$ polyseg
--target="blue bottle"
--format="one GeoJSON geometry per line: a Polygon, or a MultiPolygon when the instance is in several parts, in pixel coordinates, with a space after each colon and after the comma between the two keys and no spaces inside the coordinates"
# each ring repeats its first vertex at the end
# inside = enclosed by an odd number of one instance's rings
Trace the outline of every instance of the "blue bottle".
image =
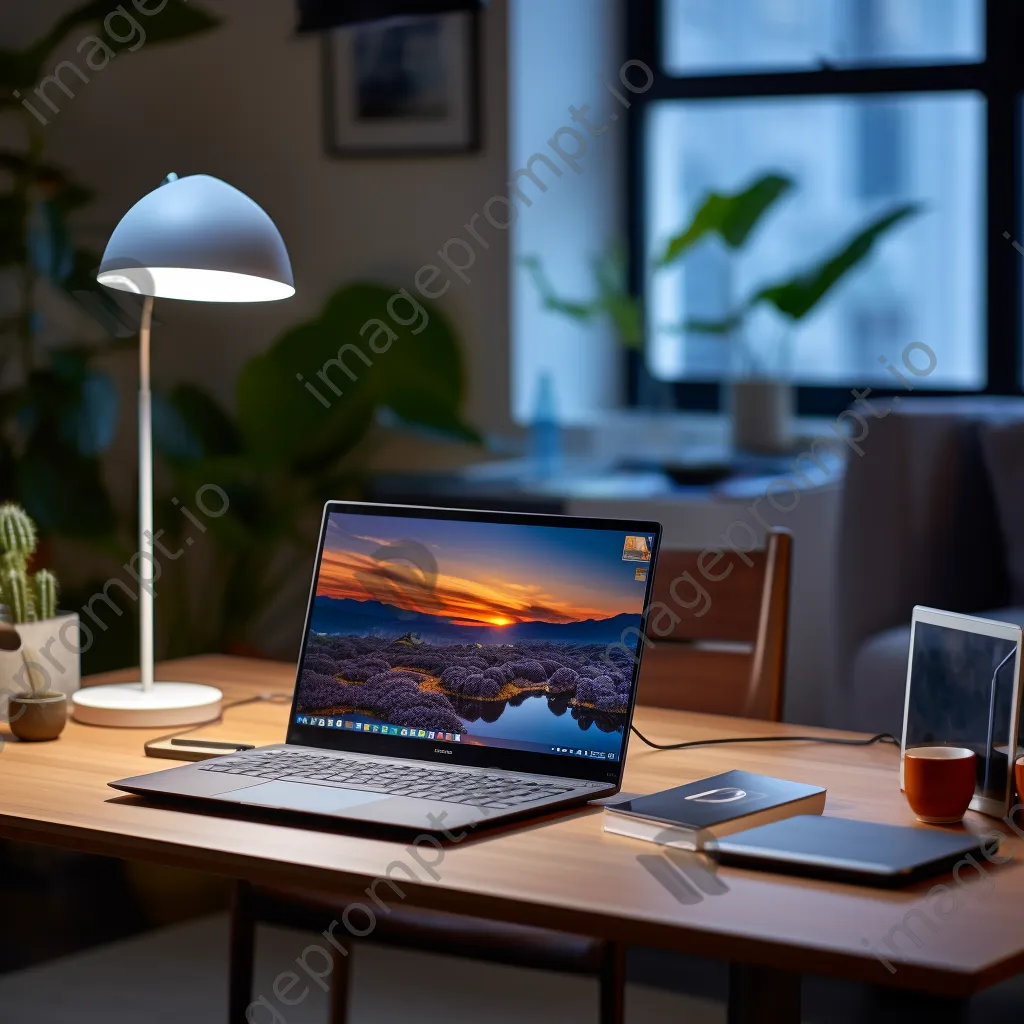
{"type": "Polygon", "coordinates": [[[562,467],[562,443],[561,430],[558,420],[554,378],[550,371],[543,371],[538,378],[533,414],[529,429],[529,451],[532,475],[539,479],[548,479],[558,474],[562,467]]]}

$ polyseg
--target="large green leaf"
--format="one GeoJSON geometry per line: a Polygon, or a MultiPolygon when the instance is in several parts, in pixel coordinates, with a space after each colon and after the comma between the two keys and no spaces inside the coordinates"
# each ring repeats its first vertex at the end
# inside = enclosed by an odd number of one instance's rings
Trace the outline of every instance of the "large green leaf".
{"type": "Polygon", "coordinates": [[[681,332],[686,333],[713,336],[725,337],[734,333],[742,324],[744,312],[740,311],[719,320],[709,320],[698,318],[687,319],[682,326],[681,332]]]}
{"type": "Polygon", "coordinates": [[[17,497],[43,532],[78,538],[107,538],[115,531],[115,519],[113,508],[102,477],[99,459],[80,455],[74,448],[47,436],[37,435],[29,443],[19,462],[17,474],[17,497]]]}
{"type": "Polygon", "coordinates": [[[520,258],[520,264],[526,268],[539,292],[543,306],[547,310],[561,314],[583,323],[588,323],[594,320],[601,310],[593,300],[589,302],[565,300],[557,296],[539,258],[532,253],[520,258]]]}
{"type": "Polygon", "coordinates": [[[26,256],[26,243],[24,226],[27,214],[27,205],[23,197],[17,193],[0,194],[0,268],[23,263],[26,256]]]}
{"type": "Polygon", "coordinates": [[[898,206],[875,219],[818,264],[787,281],[766,287],[757,292],[750,301],[749,307],[764,300],[790,319],[796,321],[805,317],[839,281],[866,258],[878,240],[901,222],[919,213],[923,207],[919,204],[911,203],[898,206]]]}
{"type": "MultiPolygon", "coordinates": [[[[91,0],[64,14],[32,47],[20,52],[0,50],[0,105],[16,106],[20,101],[11,94],[17,89],[22,91],[34,87],[49,70],[56,50],[69,34],[78,29],[89,29],[117,54],[133,46],[138,50],[141,37],[133,25],[117,12],[119,7],[108,0],[91,0]]],[[[133,5],[126,6],[129,15],[145,34],[145,45],[178,40],[218,27],[220,20],[194,4],[183,0],[171,0],[157,13],[143,14],[133,5]]]]}
{"type": "Polygon", "coordinates": [[[267,353],[250,359],[243,367],[236,386],[238,425],[250,454],[267,465],[298,465],[343,455],[365,434],[370,425],[375,404],[366,375],[358,376],[364,365],[347,353],[341,363],[358,377],[350,382],[340,369],[328,363],[337,358],[339,347],[353,335],[340,334],[334,326],[319,320],[288,330],[267,353]],[[322,370],[342,394],[337,394],[316,374],[322,370]],[[315,390],[316,394],[306,389],[306,383],[315,390]],[[301,372],[305,381],[296,379],[301,372]]]}
{"type": "Polygon", "coordinates": [[[710,192],[698,208],[690,224],[681,232],[670,238],[662,255],[655,264],[663,268],[678,261],[697,243],[710,234],[716,235],[731,249],[740,249],[762,217],[774,203],[793,187],[793,180],[780,174],[768,173],[735,193],[710,192]]]}
{"type": "Polygon", "coordinates": [[[112,337],[118,339],[134,339],[138,333],[139,316],[121,304],[130,302],[136,297],[129,297],[124,293],[116,293],[100,284],[95,280],[101,257],[89,250],[77,248],[73,254],[69,271],[58,283],[65,293],[95,319],[98,324],[112,337]]]}
{"type": "Polygon", "coordinates": [[[592,270],[597,289],[597,305],[610,319],[620,343],[627,349],[639,349],[643,343],[643,310],[642,301],[627,289],[627,255],[624,246],[614,244],[592,261],[592,270]]]}
{"type": "Polygon", "coordinates": [[[41,276],[51,281],[60,282],[67,278],[74,268],[75,252],[64,211],[56,202],[42,201],[34,204],[30,211],[27,226],[28,255],[34,270],[41,276]]]}
{"type": "Polygon", "coordinates": [[[53,351],[49,369],[34,371],[20,397],[18,416],[23,432],[29,437],[67,448],[76,454],[85,457],[95,456],[105,451],[113,440],[119,413],[118,395],[112,380],[106,372],[91,368],[86,357],[74,349],[53,351]]]}
{"type": "Polygon", "coordinates": [[[390,288],[375,284],[357,283],[342,287],[331,296],[321,317],[285,332],[265,354],[248,361],[240,376],[237,390],[238,426],[252,454],[268,465],[287,465],[310,472],[330,464],[348,452],[368,431],[376,408],[387,406],[407,422],[469,438],[477,435],[458,418],[464,387],[460,352],[451,326],[433,304],[418,302],[416,308],[390,288]],[[426,326],[418,309],[426,312],[426,326]]]}
{"type": "Polygon", "coordinates": [[[224,409],[205,391],[196,385],[185,383],[177,386],[166,396],[160,393],[153,394],[153,429],[154,447],[172,464],[194,463],[200,460],[238,455],[241,451],[241,441],[234,423],[224,409]]]}
{"type": "Polygon", "coordinates": [[[520,262],[526,268],[539,292],[543,306],[546,310],[564,315],[580,323],[589,324],[604,316],[609,318],[620,343],[627,348],[639,348],[643,341],[643,309],[641,300],[629,292],[626,286],[626,265],[625,252],[620,246],[613,246],[592,261],[592,273],[596,288],[596,297],[586,301],[564,300],[556,294],[539,258],[535,254],[522,257],[520,262]]]}

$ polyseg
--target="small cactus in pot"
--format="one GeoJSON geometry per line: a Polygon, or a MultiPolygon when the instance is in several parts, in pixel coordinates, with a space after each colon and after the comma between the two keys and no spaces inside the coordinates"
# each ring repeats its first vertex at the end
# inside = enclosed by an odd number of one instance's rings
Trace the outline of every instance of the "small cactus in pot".
{"type": "Polygon", "coordinates": [[[54,574],[45,568],[33,573],[29,573],[28,564],[37,547],[37,532],[34,522],[21,507],[13,503],[2,503],[0,507],[0,602],[5,606],[12,621],[19,624],[51,619],[57,615],[58,586],[54,574]]]}

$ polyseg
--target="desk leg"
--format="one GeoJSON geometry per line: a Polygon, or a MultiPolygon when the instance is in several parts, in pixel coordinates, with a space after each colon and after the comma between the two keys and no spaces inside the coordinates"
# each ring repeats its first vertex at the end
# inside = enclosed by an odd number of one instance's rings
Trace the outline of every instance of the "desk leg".
{"type": "Polygon", "coordinates": [[[925,993],[884,988],[874,990],[871,1009],[872,1019],[876,1024],[902,1024],[914,1020],[925,1020],[932,1024],[968,1024],[970,999],[939,996],[925,993]]]}
{"type": "Polygon", "coordinates": [[[246,1024],[246,1013],[252,997],[255,943],[255,919],[253,911],[251,887],[247,882],[237,881],[231,897],[230,930],[228,1024],[246,1024]]]}
{"type": "Polygon", "coordinates": [[[727,1016],[728,1024],[801,1024],[801,978],[799,974],[755,966],[731,963],[729,969],[728,1007],[727,1016]]]}

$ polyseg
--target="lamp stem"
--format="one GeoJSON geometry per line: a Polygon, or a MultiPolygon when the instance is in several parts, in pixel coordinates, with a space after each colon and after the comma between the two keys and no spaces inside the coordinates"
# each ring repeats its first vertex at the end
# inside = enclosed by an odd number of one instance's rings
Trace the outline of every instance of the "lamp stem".
{"type": "Polygon", "coordinates": [[[142,685],[145,692],[152,690],[154,681],[154,599],[153,582],[155,565],[153,537],[153,480],[150,369],[150,340],[154,300],[153,296],[145,296],[140,326],[140,371],[138,412],[139,416],[139,533],[140,669],[142,685]]]}

